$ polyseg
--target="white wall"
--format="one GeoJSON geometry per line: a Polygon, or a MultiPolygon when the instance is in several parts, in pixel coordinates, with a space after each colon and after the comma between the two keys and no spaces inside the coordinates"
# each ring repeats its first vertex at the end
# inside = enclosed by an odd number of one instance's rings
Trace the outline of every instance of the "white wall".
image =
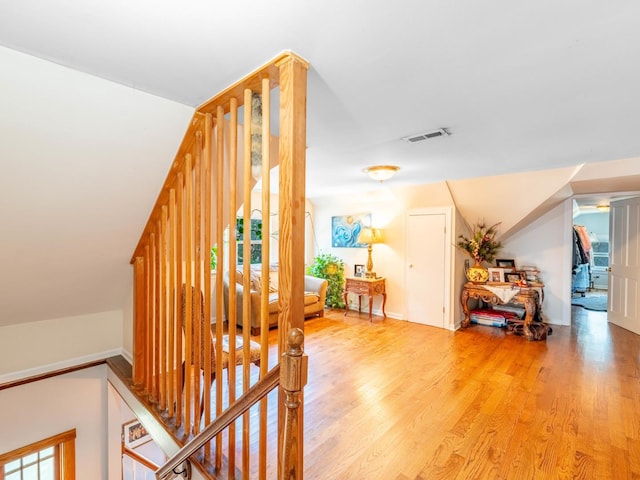
{"type": "MultiPolygon", "coordinates": [[[[405,213],[404,202],[389,189],[384,189],[351,197],[327,198],[314,202],[314,223],[316,236],[306,241],[317,242],[319,253],[330,253],[342,259],[345,264],[345,276],[353,276],[354,264],[367,264],[367,248],[331,248],[331,217],[335,216],[368,213],[372,213],[372,227],[384,229],[384,244],[373,245],[372,255],[375,273],[386,278],[387,301],[385,308],[386,314],[392,318],[403,319],[405,314],[404,309],[404,235],[405,213]]],[[[374,313],[381,313],[382,296],[375,296],[373,306],[374,313]]]]}
{"type": "Polygon", "coordinates": [[[121,353],[123,338],[123,322],[121,310],[13,325],[0,327],[0,383],[70,366],[121,353]]]}
{"type": "Polygon", "coordinates": [[[516,266],[533,265],[539,268],[541,272],[541,280],[545,284],[544,293],[543,315],[546,322],[559,325],[569,325],[571,320],[570,294],[571,290],[571,274],[572,208],[571,201],[567,200],[521,230],[506,241],[500,254],[500,258],[515,258],[516,266]]]}
{"type": "Polygon", "coordinates": [[[0,63],[3,73],[0,77],[0,156],[4,166],[0,181],[0,222],[2,229],[0,292],[0,325],[24,323],[118,310],[131,286],[130,259],[194,111],[193,107],[184,105],[0,46],[0,63]]]}
{"type": "MultiPolygon", "coordinates": [[[[405,319],[404,247],[404,224],[406,211],[412,208],[449,206],[446,195],[437,195],[437,185],[400,189],[380,189],[365,195],[315,200],[315,232],[320,251],[334,254],[345,261],[346,275],[353,275],[353,264],[366,264],[367,249],[341,248],[331,248],[331,216],[371,212],[373,226],[385,229],[386,240],[384,245],[373,245],[374,271],[387,278],[387,297],[386,314],[392,318],[405,319]]],[[[570,301],[571,209],[571,201],[567,200],[510,237],[505,243],[499,257],[514,258],[517,265],[536,265],[540,270],[545,286],[543,313],[545,320],[553,324],[570,325],[570,301]]],[[[461,265],[465,257],[457,250],[452,272],[454,278],[452,320],[458,326],[462,316],[458,301],[460,289],[464,281],[461,265]]],[[[461,221],[457,213],[454,224],[454,236],[458,234],[461,221]]],[[[374,298],[374,313],[380,313],[381,298],[374,298]]],[[[493,213],[500,219],[500,212],[493,213]]]]}
{"type": "Polygon", "coordinates": [[[608,242],[609,238],[609,212],[594,211],[594,212],[578,213],[573,219],[573,223],[577,225],[581,225],[585,226],[592,241],[608,242]]]}
{"type": "Polygon", "coordinates": [[[107,480],[107,397],[106,364],[95,367],[0,391],[0,423],[1,427],[0,444],[0,452],[7,452],[59,433],[75,428],[77,432],[76,444],[76,479],[98,479],[107,480]]]}
{"type": "Polygon", "coordinates": [[[122,355],[131,363],[133,363],[133,289],[131,289],[127,297],[123,308],[122,317],[123,317],[122,324],[122,355]]]}

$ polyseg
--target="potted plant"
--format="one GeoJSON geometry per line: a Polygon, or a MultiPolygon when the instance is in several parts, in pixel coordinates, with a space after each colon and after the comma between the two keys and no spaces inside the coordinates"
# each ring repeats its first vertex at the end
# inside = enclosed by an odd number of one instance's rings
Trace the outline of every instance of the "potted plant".
{"type": "Polygon", "coordinates": [[[497,228],[501,223],[499,222],[488,227],[484,221],[477,223],[472,227],[467,226],[471,234],[469,237],[461,234],[457,245],[462,251],[474,259],[474,265],[466,269],[465,273],[469,281],[476,283],[485,283],[489,277],[488,271],[481,263],[493,261],[502,245],[499,241],[496,240],[497,228]]]}
{"type": "Polygon", "coordinates": [[[210,264],[211,270],[212,272],[216,270],[217,266],[217,245],[214,245],[211,249],[211,260],[210,264]]]}
{"type": "Polygon", "coordinates": [[[344,263],[342,259],[331,254],[325,253],[321,253],[316,256],[312,264],[307,267],[307,274],[315,277],[327,279],[328,283],[326,299],[325,303],[327,307],[336,308],[344,308],[343,292],[344,290],[344,263]]]}

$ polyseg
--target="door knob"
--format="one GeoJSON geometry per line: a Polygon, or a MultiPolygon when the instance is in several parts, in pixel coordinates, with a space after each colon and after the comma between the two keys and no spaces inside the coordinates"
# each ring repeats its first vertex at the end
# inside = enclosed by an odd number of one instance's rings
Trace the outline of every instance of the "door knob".
{"type": "Polygon", "coordinates": [[[409,264],[408,266],[409,268],[413,268],[413,264],[409,264]]]}

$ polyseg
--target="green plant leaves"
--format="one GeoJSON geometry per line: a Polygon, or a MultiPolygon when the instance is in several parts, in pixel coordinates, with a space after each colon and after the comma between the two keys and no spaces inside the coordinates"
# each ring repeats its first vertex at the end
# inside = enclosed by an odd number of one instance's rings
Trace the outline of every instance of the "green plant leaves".
{"type": "Polygon", "coordinates": [[[344,264],[343,260],[336,256],[326,253],[321,253],[316,256],[312,264],[307,267],[307,274],[315,277],[327,279],[328,285],[326,299],[326,306],[334,308],[344,308],[343,292],[344,290],[344,264]]]}

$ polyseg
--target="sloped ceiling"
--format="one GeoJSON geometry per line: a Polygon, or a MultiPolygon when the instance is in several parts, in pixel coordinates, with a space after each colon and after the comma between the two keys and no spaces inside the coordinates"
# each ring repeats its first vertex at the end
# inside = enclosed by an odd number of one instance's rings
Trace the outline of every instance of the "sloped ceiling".
{"type": "Polygon", "coordinates": [[[361,171],[366,166],[391,163],[402,168],[389,186],[415,185],[577,165],[637,156],[640,151],[640,97],[636,94],[640,76],[640,30],[636,27],[640,6],[635,2],[540,1],[523,3],[503,1],[303,2],[292,0],[219,2],[113,1],[26,0],[0,3],[0,70],[0,153],[2,160],[0,222],[3,236],[0,325],[120,308],[129,285],[129,258],[194,107],[285,49],[291,49],[311,62],[308,87],[307,190],[311,198],[370,190],[376,187],[361,171]],[[414,144],[401,141],[403,136],[443,127],[452,135],[414,144]],[[49,63],[16,52],[46,59],[49,63]]]}
{"type": "Polygon", "coordinates": [[[0,177],[0,218],[2,245],[0,252],[0,325],[71,316],[120,309],[131,287],[129,260],[193,112],[192,108],[0,47],[0,61],[4,74],[0,76],[0,117],[2,173],[0,177]]]}

